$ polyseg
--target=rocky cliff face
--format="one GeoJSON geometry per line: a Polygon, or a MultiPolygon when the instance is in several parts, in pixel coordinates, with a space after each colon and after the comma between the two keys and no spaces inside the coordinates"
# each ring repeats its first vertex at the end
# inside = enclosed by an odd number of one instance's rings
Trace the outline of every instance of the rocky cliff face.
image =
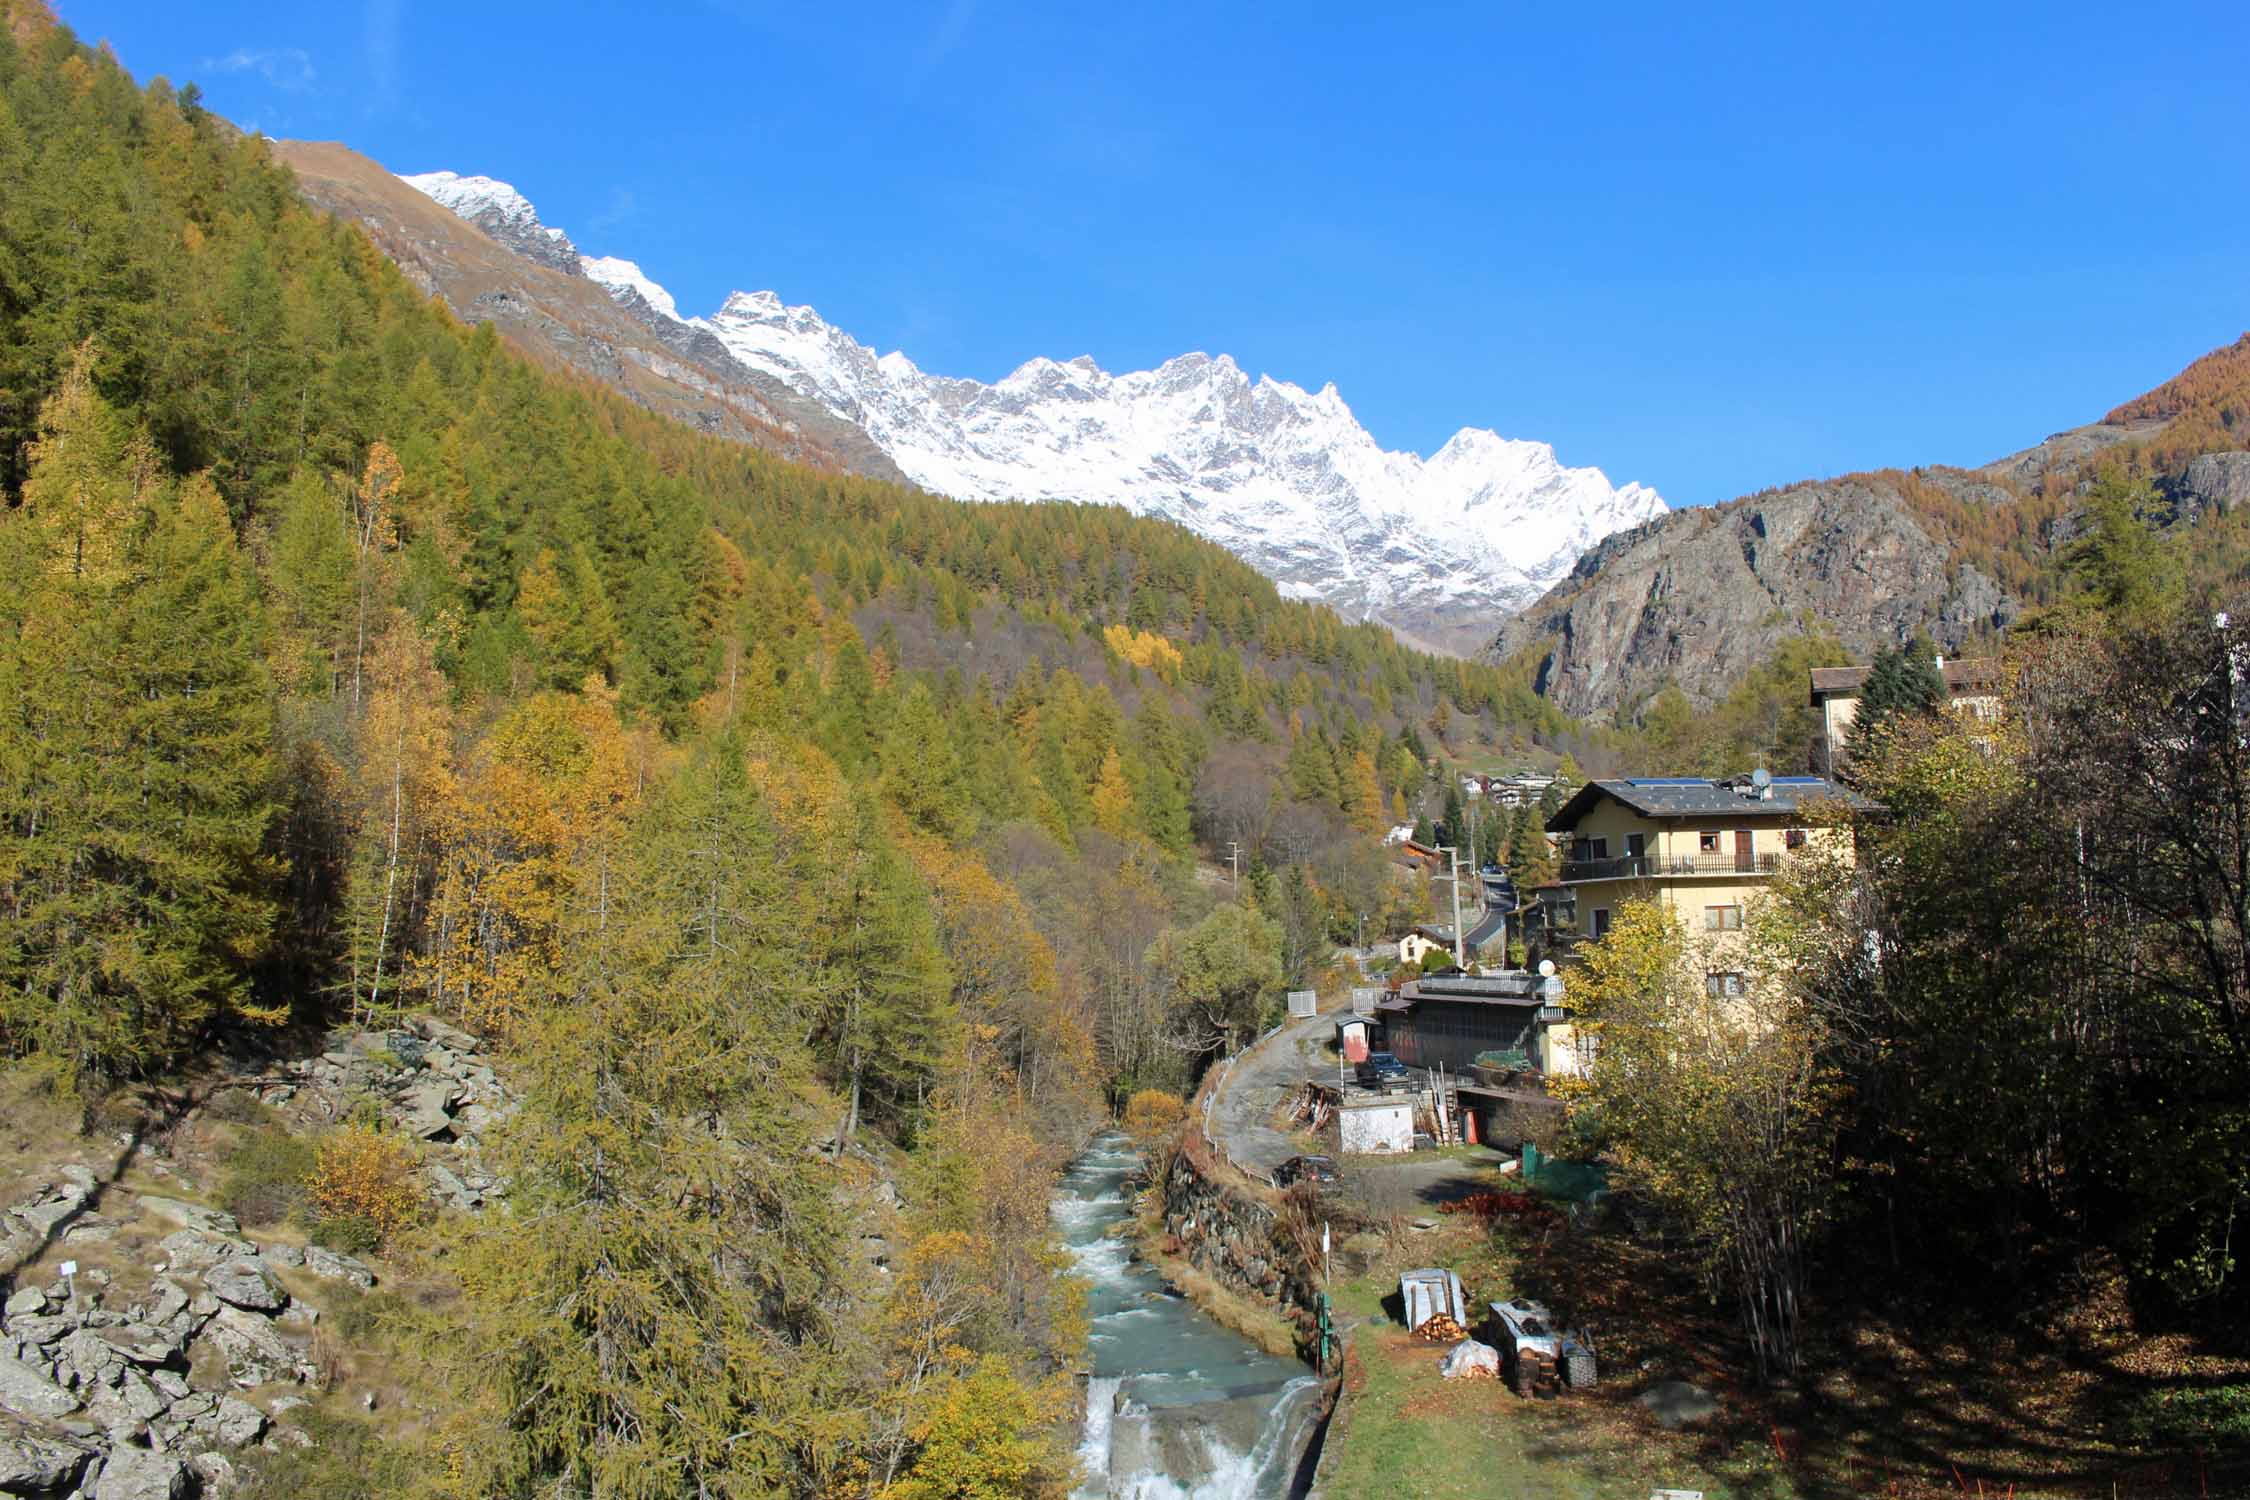
{"type": "MultiPolygon", "coordinates": [[[[1926,628],[1942,650],[1953,651],[1978,631],[2003,626],[2017,614],[2017,602],[1975,567],[1958,564],[1907,503],[1898,484],[1879,475],[1801,484],[1716,507],[1681,511],[1607,539],[1583,556],[1569,578],[1501,631],[1492,649],[1499,659],[1537,651],[1539,690],[1574,716],[1605,717],[1630,708],[1672,680],[1697,704],[1710,704],[1783,639],[1814,621],[1837,632],[1851,649],[1869,652],[1926,628]]],[[[1965,498],[2004,494],[1971,474],[1924,472],[1965,498]]]]}
{"type": "Polygon", "coordinates": [[[1488,650],[1496,659],[1528,658],[1544,695],[1571,714],[1602,719],[1626,713],[1671,681],[1697,705],[1710,705],[1789,635],[1820,627],[1863,657],[1923,630],[1947,653],[2015,619],[2023,604],[1969,558],[1983,556],[2019,580],[2037,575],[2080,530],[2083,508],[2073,496],[2112,464],[2148,483],[2158,500],[2156,523],[2188,526],[2250,505],[2249,336],[2190,365],[2179,377],[2092,424],[2069,429],[1975,470],[1925,467],[1798,484],[1702,510],[1679,511],[1604,541],[1584,554],[1568,578],[1499,631],[1488,650]]]}

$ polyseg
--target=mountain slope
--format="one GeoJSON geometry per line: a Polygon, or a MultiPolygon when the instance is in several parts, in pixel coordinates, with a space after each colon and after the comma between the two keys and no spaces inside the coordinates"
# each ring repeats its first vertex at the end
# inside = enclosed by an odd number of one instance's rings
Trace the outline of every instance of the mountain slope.
{"type": "Polygon", "coordinates": [[[1663,500],[1643,485],[1612,486],[1598,469],[1564,467],[1549,446],[1466,428],[1430,459],[1381,450],[1330,386],[1314,394],[1267,376],[1254,380],[1228,358],[1189,353],[1152,370],[1111,376],[1088,360],[1033,360],[994,385],[927,374],[900,353],[880,356],[804,307],[789,307],[771,292],[736,293],[711,317],[682,318],[670,295],[628,259],[586,256],[508,183],[443,171],[374,183],[375,165],[333,146],[279,146],[315,201],[361,220],[422,285],[441,292],[463,317],[494,323],[546,360],[622,387],[637,400],[718,432],[962,499],[1103,502],[1177,522],[1236,553],[1292,594],[1390,625],[1415,642],[1459,654],[1484,642],[1493,615],[1532,600],[1598,538],[1663,513],[1663,500]],[[427,210],[402,205],[399,184],[427,199],[427,210]],[[440,206],[482,236],[446,228],[440,206]],[[595,287],[608,292],[606,315],[589,307],[595,287]]]}
{"type": "MultiPolygon", "coordinates": [[[[2250,515],[2250,336],[2197,361],[2177,379],[2103,417],[1973,471],[1941,467],[1881,471],[1791,485],[1704,509],[1678,511],[1600,543],[1540,601],[1502,626],[1486,654],[1529,666],[1540,694],[1568,714],[1601,719],[1628,714],[1667,683],[1676,683],[1694,705],[1709,706],[1788,637],[1819,626],[1862,656],[1924,630],[1949,654],[1997,631],[2053,592],[2055,550],[2073,534],[2078,490],[2105,464],[2148,483],[2166,525],[2226,524],[2241,506],[2250,515]]],[[[2215,543],[2195,550],[2212,567],[2236,554],[2215,543]]]]}
{"type": "Polygon", "coordinates": [[[294,171],[301,191],[314,205],[358,222],[419,288],[442,299],[464,321],[490,324],[545,365],[600,380],[649,408],[700,429],[818,465],[891,480],[899,471],[858,431],[771,377],[735,363],[714,340],[685,333],[673,320],[639,316],[581,273],[576,250],[567,237],[540,224],[529,203],[505,184],[440,172],[409,184],[349,148],[333,143],[276,142],[272,154],[294,171]]]}

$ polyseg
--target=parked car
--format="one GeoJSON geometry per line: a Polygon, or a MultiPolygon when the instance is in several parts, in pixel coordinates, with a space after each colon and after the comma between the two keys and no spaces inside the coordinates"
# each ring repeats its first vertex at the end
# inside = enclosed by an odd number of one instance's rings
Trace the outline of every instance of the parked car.
{"type": "Polygon", "coordinates": [[[1355,1079],[1362,1087],[1386,1091],[1411,1087],[1412,1072],[1390,1052],[1373,1052],[1355,1067],[1355,1079]]]}
{"type": "Polygon", "coordinates": [[[1337,1168],[1333,1158],[1323,1155],[1299,1155],[1284,1162],[1275,1170],[1274,1179],[1277,1185],[1287,1186],[1299,1181],[1309,1181],[1319,1185],[1334,1184],[1338,1179],[1337,1168]]]}

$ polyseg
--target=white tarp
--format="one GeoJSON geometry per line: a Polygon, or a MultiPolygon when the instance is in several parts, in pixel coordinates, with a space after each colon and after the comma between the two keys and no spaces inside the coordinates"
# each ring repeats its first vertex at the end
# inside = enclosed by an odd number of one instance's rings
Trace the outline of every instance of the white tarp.
{"type": "Polygon", "coordinates": [[[1471,1339],[1458,1343],[1447,1353],[1441,1364],[1441,1373],[1445,1379],[1454,1379],[1475,1371],[1484,1371],[1497,1379],[1500,1374],[1500,1360],[1497,1350],[1485,1344],[1471,1339]]]}

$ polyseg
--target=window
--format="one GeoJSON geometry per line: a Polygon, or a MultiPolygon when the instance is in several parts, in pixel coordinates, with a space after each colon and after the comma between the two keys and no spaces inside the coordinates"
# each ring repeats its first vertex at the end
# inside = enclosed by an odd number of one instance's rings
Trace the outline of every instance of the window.
{"type": "Polygon", "coordinates": [[[1738,931],[1742,925],[1742,908],[1738,905],[1706,906],[1704,927],[1708,931],[1738,931]]]}
{"type": "Polygon", "coordinates": [[[1738,972],[1719,972],[1706,975],[1706,994],[1713,998],[1740,998],[1745,992],[1743,975],[1738,972]]]}
{"type": "Polygon", "coordinates": [[[1590,840],[1589,849],[1589,857],[1593,859],[1604,859],[1608,857],[1608,846],[1606,837],[1595,837],[1590,840]]]}
{"type": "Polygon", "coordinates": [[[1798,850],[1806,847],[1808,836],[1808,830],[1800,828],[1785,829],[1784,838],[1785,848],[1789,850],[1798,850]]]}
{"type": "Polygon", "coordinates": [[[1627,857],[1638,860],[1645,855],[1645,835],[1641,833],[1632,833],[1627,835],[1627,857]]]}
{"type": "Polygon", "coordinates": [[[1704,830],[1699,833],[1699,852],[1707,854],[1716,854],[1721,852],[1722,833],[1717,830],[1704,830]]]}
{"type": "Polygon", "coordinates": [[[1606,908],[1596,908],[1592,914],[1592,935],[1597,941],[1607,935],[1611,925],[1611,910],[1606,908]]]}

